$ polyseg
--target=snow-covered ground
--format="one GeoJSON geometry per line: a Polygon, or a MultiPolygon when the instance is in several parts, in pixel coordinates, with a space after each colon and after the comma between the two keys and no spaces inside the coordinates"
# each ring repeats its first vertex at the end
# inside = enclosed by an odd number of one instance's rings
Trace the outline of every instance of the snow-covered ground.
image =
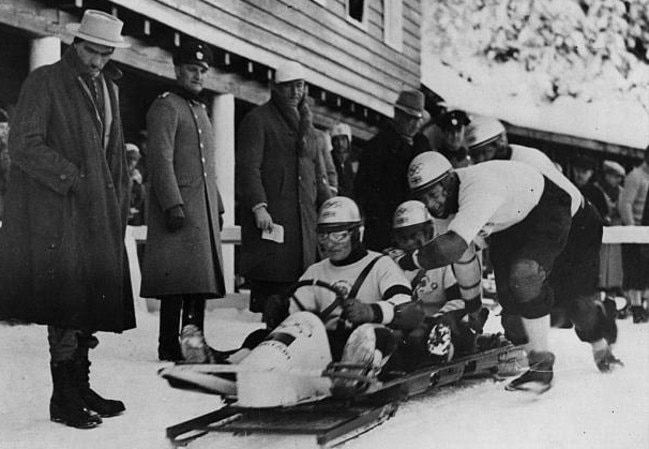
{"type": "MultiPolygon", "coordinates": [[[[606,449],[649,448],[649,324],[633,325],[630,320],[620,321],[620,337],[616,352],[627,366],[609,375],[597,373],[588,346],[579,342],[571,330],[552,330],[551,341],[557,355],[555,386],[547,393],[535,399],[504,391],[504,384],[489,380],[468,385],[447,387],[437,393],[415,398],[401,406],[395,417],[368,433],[345,444],[349,449],[403,448],[445,448],[606,449]]],[[[138,328],[120,335],[100,334],[101,345],[91,353],[93,386],[103,395],[124,400],[128,409],[122,416],[105,419],[101,427],[90,430],[76,430],[49,421],[48,404],[51,389],[45,328],[41,326],[0,326],[0,448],[7,449],[150,449],[171,447],[164,434],[165,427],[218,408],[221,404],[220,397],[172,389],[156,373],[164,364],[156,360],[157,312],[150,313],[141,301],[137,306],[138,328]]],[[[258,316],[232,308],[218,308],[208,312],[206,330],[208,341],[220,350],[236,346],[248,332],[260,326],[258,316]]],[[[214,432],[190,443],[189,448],[307,448],[315,446],[315,438],[305,436],[235,436],[214,432]]],[[[490,320],[489,327],[496,328],[497,320],[490,320]]]]}

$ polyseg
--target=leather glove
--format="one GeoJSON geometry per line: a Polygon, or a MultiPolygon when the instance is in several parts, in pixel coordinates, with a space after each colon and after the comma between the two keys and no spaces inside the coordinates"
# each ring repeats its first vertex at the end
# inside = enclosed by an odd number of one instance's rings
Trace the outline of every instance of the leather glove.
{"type": "Polygon", "coordinates": [[[342,317],[354,324],[359,324],[374,322],[374,312],[370,304],[366,304],[355,298],[349,298],[344,301],[342,317]]]}
{"type": "Polygon", "coordinates": [[[263,320],[269,329],[273,329],[279,325],[289,314],[289,298],[279,295],[271,295],[266,300],[264,305],[263,320]]]}
{"type": "Polygon", "coordinates": [[[389,247],[383,250],[383,254],[384,254],[390,257],[393,261],[398,262],[398,260],[406,254],[405,251],[402,250],[398,248],[393,247],[389,247]]]}
{"type": "Polygon", "coordinates": [[[478,334],[483,334],[484,325],[489,315],[489,309],[482,307],[478,310],[473,312],[468,315],[468,323],[470,328],[474,330],[478,334]]]}
{"type": "Polygon", "coordinates": [[[182,205],[177,205],[165,210],[165,218],[167,229],[172,232],[175,232],[182,228],[184,224],[185,218],[184,210],[182,205]]]}

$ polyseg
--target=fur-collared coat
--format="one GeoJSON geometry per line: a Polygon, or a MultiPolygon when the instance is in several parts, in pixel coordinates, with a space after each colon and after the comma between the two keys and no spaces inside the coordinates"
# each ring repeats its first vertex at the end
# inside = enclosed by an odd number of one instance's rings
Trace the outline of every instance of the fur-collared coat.
{"type": "Polygon", "coordinates": [[[124,240],[129,204],[129,185],[117,90],[114,80],[122,74],[109,64],[103,69],[105,115],[111,123],[107,133],[102,132],[103,126],[88,89],[79,76],[82,69],[74,47],[70,47],[60,62],[34,70],[24,83],[13,119],[9,142],[12,167],[0,237],[0,319],[12,318],[75,329],[113,331],[118,332],[135,327],[133,299],[124,240]]]}
{"type": "Polygon", "coordinates": [[[301,124],[297,116],[293,117],[274,92],[270,101],[252,110],[243,120],[238,130],[236,160],[237,190],[241,215],[242,240],[240,269],[242,274],[250,279],[262,281],[293,282],[316,260],[316,224],[319,205],[331,195],[323,170],[324,162],[319,159],[313,127],[304,123],[309,119],[303,116],[301,124]],[[256,227],[252,208],[259,203],[265,203],[274,223],[284,226],[284,243],[261,239],[261,231],[256,227]]]}

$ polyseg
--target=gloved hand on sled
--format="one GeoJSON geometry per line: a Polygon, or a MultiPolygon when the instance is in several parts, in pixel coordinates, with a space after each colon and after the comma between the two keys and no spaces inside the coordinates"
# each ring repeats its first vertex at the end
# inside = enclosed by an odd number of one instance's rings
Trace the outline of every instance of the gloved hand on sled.
{"type": "Polygon", "coordinates": [[[342,317],[354,324],[360,324],[373,322],[375,317],[374,312],[370,304],[366,304],[355,298],[348,298],[344,303],[342,317]]]}
{"type": "Polygon", "coordinates": [[[471,313],[467,315],[469,327],[474,330],[478,334],[483,334],[484,325],[489,315],[489,309],[482,307],[476,311],[471,313]]]}

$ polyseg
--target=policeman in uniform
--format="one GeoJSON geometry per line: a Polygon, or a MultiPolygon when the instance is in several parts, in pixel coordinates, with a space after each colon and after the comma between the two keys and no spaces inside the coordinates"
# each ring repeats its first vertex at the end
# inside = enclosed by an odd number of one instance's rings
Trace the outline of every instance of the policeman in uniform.
{"type": "Polygon", "coordinates": [[[143,262],[141,297],[161,299],[158,355],[160,360],[184,360],[197,363],[208,361],[216,353],[204,343],[202,332],[206,299],[224,297],[225,291],[222,264],[220,231],[223,208],[216,181],[215,144],[210,120],[200,94],[212,61],[211,49],[205,43],[188,41],[182,44],[173,56],[177,84],[171,91],[163,93],[154,101],[147,114],[147,161],[151,184],[151,200],[148,220],[148,234],[143,262]],[[183,334],[197,336],[202,347],[190,354],[205,356],[208,360],[187,360],[191,348],[183,346],[182,352],[179,337],[181,313],[183,334]]]}

